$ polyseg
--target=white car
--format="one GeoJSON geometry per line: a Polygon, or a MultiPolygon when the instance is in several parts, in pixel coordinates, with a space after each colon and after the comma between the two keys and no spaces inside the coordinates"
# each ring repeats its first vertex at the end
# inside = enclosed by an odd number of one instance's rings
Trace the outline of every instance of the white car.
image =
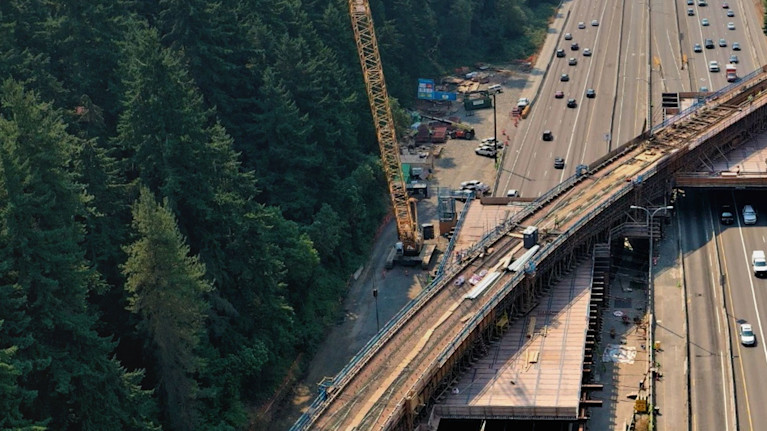
{"type": "Polygon", "coordinates": [[[714,60],[711,60],[709,64],[709,71],[712,72],[719,72],[720,70],[718,62],[714,60]]]}
{"type": "Polygon", "coordinates": [[[751,205],[744,205],[742,212],[744,224],[749,225],[756,224],[757,220],[757,214],[751,205]]]}
{"type": "Polygon", "coordinates": [[[735,30],[735,24],[733,22],[729,22],[727,25],[728,30],[735,30]]]}
{"type": "Polygon", "coordinates": [[[704,26],[709,26],[709,20],[705,18],[701,20],[701,25],[704,26]]]}
{"type": "Polygon", "coordinates": [[[475,149],[475,152],[477,155],[489,157],[494,157],[497,155],[497,151],[495,148],[487,146],[480,146],[475,149]]]}
{"type": "Polygon", "coordinates": [[[463,190],[473,190],[475,186],[483,183],[479,180],[469,180],[460,183],[460,188],[463,190]]]}
{"type": "Polygon", "coordinates": [[[739,335],[740,333],[740,340],[743,345],[747,346],[751,346],[755,344],[755,336],[752,329],[751,325],[747,323],[740,324],[739,335]]]}
{"type": "Polygon", "coordinates": [[[524,98],[519,98],[517,104],[518,107],[523,108],[529,105],[530,104],[530,100],[528,98],[522,97],[524,98]]]}
{"type": "Polygon", "coordinates": [[[520,197],[519,196],[519,191],[515,189],[511,189],[507,191],[506,196],[512,198],[520,197]]]}

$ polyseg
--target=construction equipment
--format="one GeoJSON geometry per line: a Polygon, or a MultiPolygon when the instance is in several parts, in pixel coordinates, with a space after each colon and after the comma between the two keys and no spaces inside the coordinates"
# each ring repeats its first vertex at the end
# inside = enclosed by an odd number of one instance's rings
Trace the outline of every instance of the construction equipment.
{"type": "Polygon", "coordinates": [[[391,251],[386,262],[387,268],[391,268],[395,262],[412,265],[420,263],[424,268],[428,266],[435,245],[424,247],[423,240],[417,222],[416,201],[408,196],[403,178],[399,147],[395,131],[395,127],[387,90],[368,0],[349,0],[350,15],[359,57],[378,140],[384,170],[387,180],[395,218],[399,240],[391,251]]]}
{"type": "Polygon", "coordinates": [[[486,90],[481,90],[477,91],[473,91],[465,93],[464,98],[464,109],[468,111],[487,108],[491,108],[493,105],[492,99],[489,94],[486,90]]]}
{"type": "Polygon", "coordinates": [[[448,133],[450,138],[454,139],[459,138],[468,140],[472,140],[475,136],[475,131],[473,127],[455,120],[429,116],[421,114],[421,117],[440,122],[444,123],[448,125],[448,133]]]}

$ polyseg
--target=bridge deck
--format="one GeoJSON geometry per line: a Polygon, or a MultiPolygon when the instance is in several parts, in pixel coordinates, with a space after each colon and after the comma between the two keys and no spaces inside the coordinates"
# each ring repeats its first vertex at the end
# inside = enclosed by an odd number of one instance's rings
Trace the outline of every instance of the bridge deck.
{"type": "MultiPolygon", "coordinates": [[[[500,261],[521,240],[512,235],[502,235],[492,246],[494,252],[483,260],[468,260],[460,271],[431,289],[379,343],[359,361],[337,385],[328,390],[328,400],[311,413],[311,430],[361,430],[384,429],[399,419],[404,409],[404,401],[408,394],[417,393],[424,382],[439,366],[438,358],[448,349],[476,316],[501,293],[508,294],[514,274],[506,272],[474,300],[463,299],[468,288],[457,288],[452,282],[459,276],[469,277],[481,268],[493,271],[500,261]]],[[[746,94],[731,91],[725,94],[718,94],[700,110],[680,117],[679,122],[660,129],[650,143],[643,144],[613,161],[588,178],[566,190],[526,219],[523,224],[538,226],[544,232],[562,232],[592,217],[606,205],[628,192],[629,186],[642,175],[652,174],[654,164],[671,151],[686,145],[693,147],[727,127],[765,103],[766,97],[760,93],[751,106],[735,108],[737,100],[745,98],[746,94]],[[689,127],[690,121],[703,120],[705,128],[689,127]],[[727,107],[715,106],[713,102],[728,103],[727,107]]],[[[763,73],[743,81],[763,85],[767,78],[763,73]]]]}
{"type": "Polygon", "coordinates": [[[582,376],[582,367],[588,319],[591,281],[591,260],[578,266],[568,277],[557,284],[525,318],[514,322],[503,337],[490,348],[488,354],[466,371],[444,396],[444,400],[435,405],[434,414],[441,418],[517,418],[558,417],[564,419],[577,419],[582,376]]]}

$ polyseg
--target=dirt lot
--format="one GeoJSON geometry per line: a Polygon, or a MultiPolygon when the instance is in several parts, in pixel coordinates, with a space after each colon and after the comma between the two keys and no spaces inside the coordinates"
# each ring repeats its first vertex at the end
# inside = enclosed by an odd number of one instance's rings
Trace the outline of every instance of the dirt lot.
{"type": "MultiPolygon", "coordinates": [[[[338,373],[377,331],[376,312],[376,302],[372,294],[374,287],[379,293],[377,301],[378,317],[381,327],[404,306],[420,292],[426,280],[427,272],[419,269],[397,267],[384,271],[385,257],[396,240],[396,230],[394,222],[388,222],[383,228],[374,246],[371,259],[363,269],[359,277],[351,286],[344,304],[344,318],[334,327],[312,361],[307,374],[294,388],[290,401],[285,403],[274,415],[272,422],[267,428],[271,430],[288,430],[317,395],[317,384],[325,377],[331,377],[338,373]]],[[[494,159],[475,155],[474,150],[481,138],[493,136],[493,109],[474,111],[474,115],[467,116],[462,108],[455,108],[451,115],[460,115],[465,123],[474,124],[478,139],[469,141],[456,139],[441,145],[440,157],[435,160],[435,169],[430,184],[432,190],[431,197],[418,203],[419,223],[432,222],[437,226],[437,187],[458,188],[461,181],[476,179],[492,185],[495,179],[494,159]]],[[[525,83],[524,76],[505,80],[504,92],[496,95],[498,123],[501,123],[501,115],[508,115],[525,83]]],[[[499,140],[504,141],[503,130],[498,130],[499,140]]],[[[441,256],[437,255],[432,261],[432,265],[436,264],[441,256]]],[[[446,242],[441,238],[443,250],[446,242]]]]}

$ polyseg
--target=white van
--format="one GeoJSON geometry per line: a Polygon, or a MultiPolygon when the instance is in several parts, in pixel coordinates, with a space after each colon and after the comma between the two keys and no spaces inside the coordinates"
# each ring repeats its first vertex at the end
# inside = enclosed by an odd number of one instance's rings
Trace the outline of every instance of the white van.
{"type": "Polygon", "coordinates": [[[767,275],[767,261],[763,250],[754,250],[752,253],[752,269],[755,276],[759,277],[767,275]]]}
{"type": "Polygon", "coordinates": [[[503,89],[501,85],[499,84],[493,84],[488,87],[488,92],[491,94],[502,93],[503,91],[503,89]]]}

